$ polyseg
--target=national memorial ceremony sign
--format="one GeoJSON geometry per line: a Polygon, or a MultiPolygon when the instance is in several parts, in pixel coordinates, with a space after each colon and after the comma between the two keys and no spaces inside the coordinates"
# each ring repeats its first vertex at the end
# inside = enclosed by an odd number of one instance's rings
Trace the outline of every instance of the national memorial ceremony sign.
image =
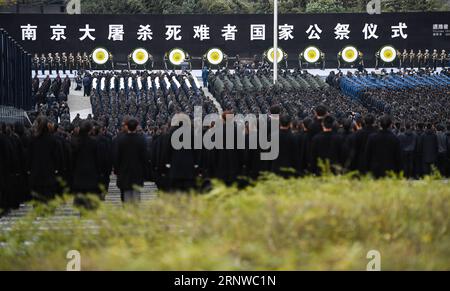
{"type": "MultiPolygon", "coordinates": [[[[90,52],[97,47],[103,47],[112,53],[116,62],[125,62],[128,55],[137,47],[142,47],[151,52],[159,68],[164,53],[175,47],[180,47],[194,57],[200,57],[213,47],[221,48],[228,56],[252,57],[261,54],[273,45],[273,15],[104,15],[75,15],[5,14],[0,16],[0,25],[30,53],[67,52],[90,52]]],[[[366,66],[374,66],[376,52],[385,45],[391,45],[402,51],[406,49],[423,50],[427,49],[450,50],[450,11],[426,13],[386,13],[378,15],[358,14],[288,14],[279,16],[278,45],[288,54],[289,64],[295,64],[298,60],[298,55],[308,46],[316,46],[326,54],[327,67],[336,67],[336,60],[338,52],[348,45],[356,46],[363,53],[366,66]]]]}

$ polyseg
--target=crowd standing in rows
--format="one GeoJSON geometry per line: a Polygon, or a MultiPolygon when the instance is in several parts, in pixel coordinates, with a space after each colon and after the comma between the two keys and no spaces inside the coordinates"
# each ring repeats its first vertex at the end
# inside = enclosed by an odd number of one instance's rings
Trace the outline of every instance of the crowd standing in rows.
{"type": "MultiPolygon", "coordinates": [[[[329,161],[330,169],[336,174],[354,171],[364,174],[369,173],[378,178],[390,172],[399,173],[403,171],[407,178],[419,178],[431,173],[434,167],[446,176],[450,176],[450,125],[445,115],[434,115],[432,107],[421,119],[403,118],[399,111],[375,110],[359,99],[345,96],[333,86],[336,80],[329,84],[318,78],[304,72],[285,72],[275,86],[268,81],[270,70],[255,71],[244,68],[231,74],[225,70],[209,75],[208,85],[219,104],[208,98],[190,74],[158,73],[108,73],[93,75],[90,96],[94,115],[83,121],[78,115],[71,123],[68,109],[63,94],[48,80],[33,88],[39,102],[40,113],[30,130],[21,124],[0,124],[0,209],[14,208],[32,197],[47,200],[66,191],[77,194],[76,203],[81,203],[85,193],[96,193],[101,197],[107,192],[110,174],[115,172],[123,201],[134,201],[140,198],[135,186],[142,186],[145,181],[154,181],[159,189],[170,191],[208,188],[212,179],[218,179],[229,185],[236,183],[241,188],[264,172],[272,172],[285,177],[324,174],[320,161],[329,161]],[[268,113],[268,119],[279,119],[279,156],[273,161],[260,160],[261,149],[173,149],[171,142],[172,133],[178,128],[169,124],[174,114],[183,112],[192,118],[194,106],[201,106],[205,114],[223,111],[222,117],[229,113],[268,113]]],[[[448,86],[428,86],[417,91],[418,100],[425,98],[424,94],[436,94],[449,100],[448,86]]],[[[395,106],[403,106],[404,100],[380,99],[384,102],[399,102],[395,106]]],[[[248,125],[245,132],[247,142],[251,131],[259,129],[248,125]]],[[[213,123],[202,128],[204,132],[217,125],[213,123]]],[[[383,90],[370,88],[371,92],[379,93],[383,90]]]]}

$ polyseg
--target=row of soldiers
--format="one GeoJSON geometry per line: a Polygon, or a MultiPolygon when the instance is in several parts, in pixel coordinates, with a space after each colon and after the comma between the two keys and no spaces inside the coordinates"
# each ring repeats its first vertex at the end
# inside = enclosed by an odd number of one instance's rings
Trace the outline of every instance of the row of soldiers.
{"type": "Polygon", "coordinates": [[[338,118],[351,116],[368,112],[361,104],[346,97],[338,90],[327,83],[321,77],[312,75],[305,71],[300,70],[292,71],[285,71],[279,74],[278,81],[275,86],[271,80],[272,73],[268,70],[263,69],[261,70],[243,70],[232,73],[226,70],[217,72],[209,75],[209,89],[224,110],[247,114],[248,113],[268,113],[270,106],[278,104],[282,107],[283,111],[288,114],[293,118],[304,118],[310,115],[314,107],[319,103],[323,103],[328,105],[338,118]]]}
{"type": "Polygon", "coordinates": [[[403,52],[398,51],[398,56],[400,60],[399,68],[426,68],[424,69],[432,68],[435,70],[439,67],[445,68],[449,66],[450,58],[450,53],[447,54],[446,50],[442,50],[440,53],[436,48],[431,52],[427,48],[425,51],[419,50],[416,54],[414,50],[409,51],[405,49],[403,52]]]}
{"type": "Polygon", "coordinates": [[[114,72],[99,73],[94,73],[93,78],[93,87],[90,98],[93,114],[96,119],[101,121],[106,124],[109,132],[113,135],[122,125],[123,119],[127,116],[134,116],[139,122],[140,127],[144,128],[159,128],[168,124],[173,116],[177,113],[183,112],[192,117],[194,112],[194,106],[201,106],[206,114],[217,112],[217,108],[213,104],[212,100],[208,99],[200,88],[197,80],[191,74],[176,74],[167,72],[161,73],[143,71],[135,73],[125,72],[120,73],[114,72]]]}
{"type": "Polygon", "coordinates": [[[63,79],[58,75],[53,80],[48,76],[41,82],[37,75],[32,80],[32,97],[36,104],[36,113],[39,115],[45,115],[53,124],[59,124],[64,127],[67,127],[71,123],[70,114],[70,109],[67,103],[69,92],[71,85],[71,79],[67,76],[63,79]]]}
{"type": "Polygon", "coordinates": [[[54,69],[58,75],[61,70],[64,75],[68,70],[72,74],[74,70],[79,71],[92,70],[92,65],[90,56],[85,52],[81,53],[79,52],[75,55],[71,52],[67,55],[66,51],[61,53],[56,52],[55,54],[49,53],[46,56],[43,52],[40,57],[36,52],[33,58],[33,68],[37,76],[40,70],[42,75],[45,75],[45,70],[48,70],[50,75],[53,74],[54,69]]]}
{"type": "Polygon", "coordinates": [[[435,120],[446,120],[450,119],[450,113],[448,109],[450,105],[450,99],[448,98],[450,90],[450,78],[448,75],[449,70],[443,70],[440,74],[423,71],[413,72],[401,71],[384,75],[368,74],[349,74],[340,78],[339,85],[342,91],[351,98],[359,102],[370,111],[379,114],[387,113],[393,116],[397,121],[409,122],[414,124],[420,122],[425,123],[432,122],[433,124],[435,120]]]}
{"type": "Polygon", "coordinates": [[[71,85],[71,80],[68,75],[63,79],[58,75],[52,80],[48,74],[46,78],[41,81],[36,74],[32,81],[32,97],[37,107],[38,107],[42,104],[49,104],[53,102],[67,102],[68,97],[71,85]]]}

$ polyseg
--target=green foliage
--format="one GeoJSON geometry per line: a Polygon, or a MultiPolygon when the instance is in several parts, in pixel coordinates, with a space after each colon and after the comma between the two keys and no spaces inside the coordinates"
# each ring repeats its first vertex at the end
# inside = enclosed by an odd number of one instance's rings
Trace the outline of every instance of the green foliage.
{"type": "Polygon", "coordinates": [[[341,3],[333,0],[317,0],[315,1],[310,1],[306,6],[306,12],[311,13],[318,13],[337,12],[342,12],[343,10],[343,6],[342,8],[341,3]]]}
{"type": "Polygon", "coordinates": [[[134,14],[141,13],[145,12],[144,2],[140,0],[119,0],[121,1],[113,0],[94,0],[96,1],[88,0],[82,0],[81,5],[82,13],[94,13],[117,14],[121,13],[130,14],[134,14]]]}
{"type": "Polygon", "coordinates": [[[16,5],[17,1],[18,0],[0,0],[0,7],[5,6],[9,6],[16,5]]]}
{"type": "Polygon", "coordinates": [[[376,181],[364,178],[360,180],[330,175],[319,178],[312,177],[286,180],[270,175],[243,190],[216,185],[210,193],[203,195],[178,195],[160,194],[157,199],[144,205],[121,208],[102,204],[96,212],[83,212],[82,219],[72,218],[50,222],[46,219],[63,200],[52,202],[49,206],[41,205],[25,219],[18,222],[9,230],[0,230],[0,270],[28,269],[64,270],[67,264],[66,253],[70,250],[80,250],[82,270],[330,270],[365,270],[368,261],[365,256],[369,250],[378,250],[381,254],[381,266],[383,270],[450,270],[450,216],[450,188],[446,182],[430,177],[420,181],[410,181],[394,178],[376,181]]]}
{"type": "MultiPolygon", "coordinates": [[[[198,14],[202,13],[209,14],[250,13],[269,14],[273,13],[273,0],[119,0],[82,0],[82,9],[83,13],[109,13],[113,14],[126,13],[181,14],[198,14]]],[[[279,0],[279,13],[321,13],[344,12],[366,12],[366,6],[369,0],[279,0]]],[[[449,9],[447,0],[383,0],[383,11],[388,12],[415,11],[427,11],[444,10],[449,9]]]]}

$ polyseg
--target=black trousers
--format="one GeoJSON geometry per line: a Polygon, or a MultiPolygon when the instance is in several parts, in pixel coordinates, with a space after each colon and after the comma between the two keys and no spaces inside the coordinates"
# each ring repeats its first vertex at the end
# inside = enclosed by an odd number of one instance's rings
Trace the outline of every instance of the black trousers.
{"type": "Polygon", "coordinates": [[[446,164],[447,160],[447,153],[445,152],[441,153],[438,153],[437,163],[437,167],[439,170],[441,174],[441,175],[446,176],[448,175],[447,170],[446,164]]]}
{"type": "Polygon", "coordinates": [[[413,178],[415,174],[414,171],[414,153],[412,152],[403,152],[402,157],[402,159],[403,169],[405,177],[409,178],[413,178]]]}
{"type": "Polygon", "coordinates": [[[89,96],[90,94],[90,90],[91,92],[90,86],[84,86],[84,95],[82,96],[89,96]]]}

